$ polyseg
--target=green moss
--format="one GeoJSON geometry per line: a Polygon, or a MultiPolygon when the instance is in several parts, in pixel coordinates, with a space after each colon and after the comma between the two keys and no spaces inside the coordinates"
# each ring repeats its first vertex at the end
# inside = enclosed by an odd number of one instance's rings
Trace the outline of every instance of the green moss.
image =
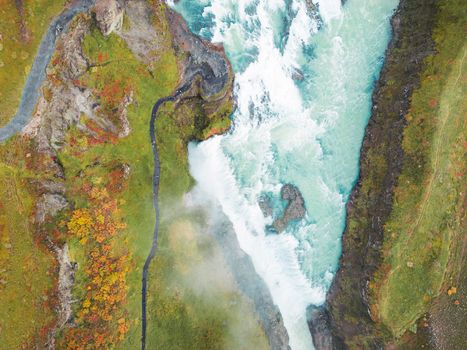
{"type": "Polygon", "coordinates": [[[376,301],[379,305],[381,321],[389,328],[394,336],[398,337],[413,326],[419,317],[427,311],[433,299],[439,294],[444,278],[450,254],[459,234],[462,230],[461,219],[462,213],[458,208],[463,185],[462,178],[457,175],[465,170],[462,159],[465,151],[460,144],[465,130],[463,126],[463,112],[467,106],[463,97],[465,74],[464,62],[467,49],[462,35],[458,35],[467,25],[464,2],[455,0],[445,0],[440,3],[436,28],[434,36],[438,53],[426,60],[421,86],[412,96],[411,108],[407,117],[408,125],[404,132],[403,145],[405,160],[395,193],[395,198],[391,216],[385,227],[385,264],[390,267],[388,273],[380,272],[376,281],[380,286],[376,301]]]}
{"type": "Polygon", "coordinates": [[[40,249],[34,237],[29,221],[32,211],[35,198],[27,189],[28,173],[22,169],[0,163],[0,293],[2,300],[2,307],[0,307],[0,345],[6,349],[13,349],[30,348],[32,344],[42,344],[45,340],[45,334],[41,329],[54,320],[53,306],[49,302],[49,291],[52,286],[52,279],[51,268],[53,264],[53,257],[40,249]]]}
{"type": "MultiPolygon", "coordinates": [[[[229,101],[219,107],[212,108],[217,102],[205,105],[199,100],[193,99],[176,106],[172,103],[167,103],[160,109],[156,122],[156,134],[158,150],[161,163],[160,204],[163,222],[160,231],[159,250],[151,266],[148,299],[148,348],[171,349],[214,349],[237,346],[237,335],[233,333],[235,329],[241,330],[244,341],[258,349],[267,349],[265,337],[256,320],[251,306],[238,291],[231,280],[232,287],[226,291],[215,291],[215,297],[200,294],[190,287],[186,271],[195,268],[209,259],[216,244],[211,238],[201,237],[194,228],[193,237],[188,244],[183,236],[173,239],[176,235],[182,235],[201,219],[187,216],[174,209],[184,193],[190,189],[194,182],[188,173],[187,144],[190,140],[202,138],[213,127],[226,129],[230,121],[228,117],[233,107],[229,101]],[[207,114],[206,109],[214,110],[207,114]]],[[[140,342],[141,282],[142,267],[151,246],[155,218],[152,203],[152,188],[153,158],[148,131],[152,107],[159,98],[170,95],[178,84],[179,76],[176,59],[168,37],[157,59],[148,66],[137,60],[120,37],[113,35],[104,38],[96,28],[92,28],[91,33],[84,39],[83,48],[93,67],[79,80],[97,93],[116,80],[124,81],[133,91],[133,103],[127,108],[131,131],[128,137],[91,146],[81,141],[81,147],[67,146],[58,154],[67,174],[67,185],[69,189],[79,187],[80,175],[85,178],[106,176],[115,164],[127,164],[130,169],[128,186],[123,192],[114,194],[118,200],[124,221],[127,225],[125,236],[117,243],[128,247],[132,255],[133,266],[127,280],[129,286],[127,311],[131,326],[129,332],[119,348],[124,349],[137,348],[140,342]]],[[[71,243],[71,254],[80,260],[84,258],[79,244],[71,243]]],[[[79,139],[82,132],[75,128],[69,131],[67,145],[71,144],[70,139],[79,139]]],[[[78,192],[69,199],[81,207],[86,205],[78,192]]],[[[84,283],[85,276],[78,275],[78,283],[84,283]]],[[[223,275],[229,276],[229,271],[224,266],[223,275]]],[[[77,285],[76,292],[77,298],[82,292],[77,285]]],[[[82,116],[82,122],[86,122],[87,116],[82,116]]],[[[161,21],[156,26],[165,27],[161,21]]]]}

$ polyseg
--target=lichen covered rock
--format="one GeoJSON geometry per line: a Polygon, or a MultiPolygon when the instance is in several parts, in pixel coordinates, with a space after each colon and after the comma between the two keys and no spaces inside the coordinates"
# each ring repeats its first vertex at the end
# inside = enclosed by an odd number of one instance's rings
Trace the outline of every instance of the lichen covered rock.
{"type": "Polygon", "coordinates": [[[94,9],[95,17],[99,28],[105,36],[110,35],[113,31],[117,31],[122,28],[123,20],[123,10],[120,4],[115,0],[97,0],[94,9]]]}

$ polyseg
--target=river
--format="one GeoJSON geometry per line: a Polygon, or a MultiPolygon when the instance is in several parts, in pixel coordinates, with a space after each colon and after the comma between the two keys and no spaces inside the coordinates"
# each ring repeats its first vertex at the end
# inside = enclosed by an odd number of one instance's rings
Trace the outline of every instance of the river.
{"type": "Polygon", "coordinates": [[[320,305],[325,301],[325,295],[336,272],[341,251],[341,238],[345,223],[345,205],[358,176],[359,153],[371,110],[371,96],[375,81],[378,77],[390,37],[390,19],[398,4],[398,0],[347,0],[343,6],[340,0],[320,0],[318,9],[309,8],[305,0],[182,0],[172,6],[184,16],[193,31],[210,40],[223,43],[236,73],[235,94],[238,106],[233,116],[233,128],[228,134],[214,137],[204,142],[190,145],[189,153],[191,173],[197,181],[197,189],[220,206],[233,225],[241,248],[250,255],[256,270],[266,283],[283,316],[293,350],[312,349],[312,341],[306,320],[306,309],[309,304],[320,305]],[[259,198],[266,198],[272,204],[273,216],[279,216],[286,204],[280,199],[280,188],[287,183],[295,184],[302,193],[307,210],[305,219],[289,225],[283,234],[275,234],[271,229],[272,217],[264,217],[258,203],[259,198]]]}

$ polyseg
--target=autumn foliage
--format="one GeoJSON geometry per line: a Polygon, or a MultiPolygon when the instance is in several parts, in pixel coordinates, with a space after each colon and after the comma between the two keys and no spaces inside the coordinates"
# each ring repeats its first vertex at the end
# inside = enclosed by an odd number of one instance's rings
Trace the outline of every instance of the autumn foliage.
{"type": "Polygon", "coordinates": [[[127,290],[126,278],[130,267],[129,254],[116,252],[114,239],[125,226],[119,219],[119,213],[116,200],[111,198],[105,187],[92,187],[88,185],[83,188],[88,198],[89,207],[76,209],[72,212],[71,217],[66,224],[66,228],[69,234],[78,238],[80,244],[84,246],[87,257],[85,271],[88,281],[85,286],[86,291],[75,319],[76,327],[69,328],[63,338],[63,348],[70,349],[105,349],[112,348],[123,339],[129,328],[129,324],[125,316],[124,306],[126,302],[127,290]]]}
{"type": "Polygon", "coordinates": [[[128,82],[118,79],[105,84],[100,92],[97,93],[100,98],[101,102],[104,107],[111,110],[117,106],[123,100],[124,96],[130,94],[132,89],[128,82]]]}

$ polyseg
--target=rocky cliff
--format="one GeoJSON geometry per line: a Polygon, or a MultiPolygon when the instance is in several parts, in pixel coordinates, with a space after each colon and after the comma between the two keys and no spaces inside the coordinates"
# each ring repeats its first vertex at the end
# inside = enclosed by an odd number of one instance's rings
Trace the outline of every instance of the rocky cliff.
{"type": "Polygon", "coordinates": [[[412,93],[419,84],[424,58],[435,51],[431,37],[436,11],[435,1],[401,0],[399,5],[391,21],[393,35],[385,56],[385,62],[375,88],[372,99],[372,114],[366,130],[360,157],[360,173],[358,181],[350,197],[347,207],[346,227],[343,238],[343,254],[340,260],[340,267],[328,293],[325,307],[312,310],[310,325],[317,349],[337,349],[356,348],[375,349],[383,347],[383,330],[372,320],[368,297],[370,280],[381,263],[381,251],[383,243],[384,225],[391,212],[394,189],[401,169],[403,157],[402,144],[402,136],[412,93]]]}

